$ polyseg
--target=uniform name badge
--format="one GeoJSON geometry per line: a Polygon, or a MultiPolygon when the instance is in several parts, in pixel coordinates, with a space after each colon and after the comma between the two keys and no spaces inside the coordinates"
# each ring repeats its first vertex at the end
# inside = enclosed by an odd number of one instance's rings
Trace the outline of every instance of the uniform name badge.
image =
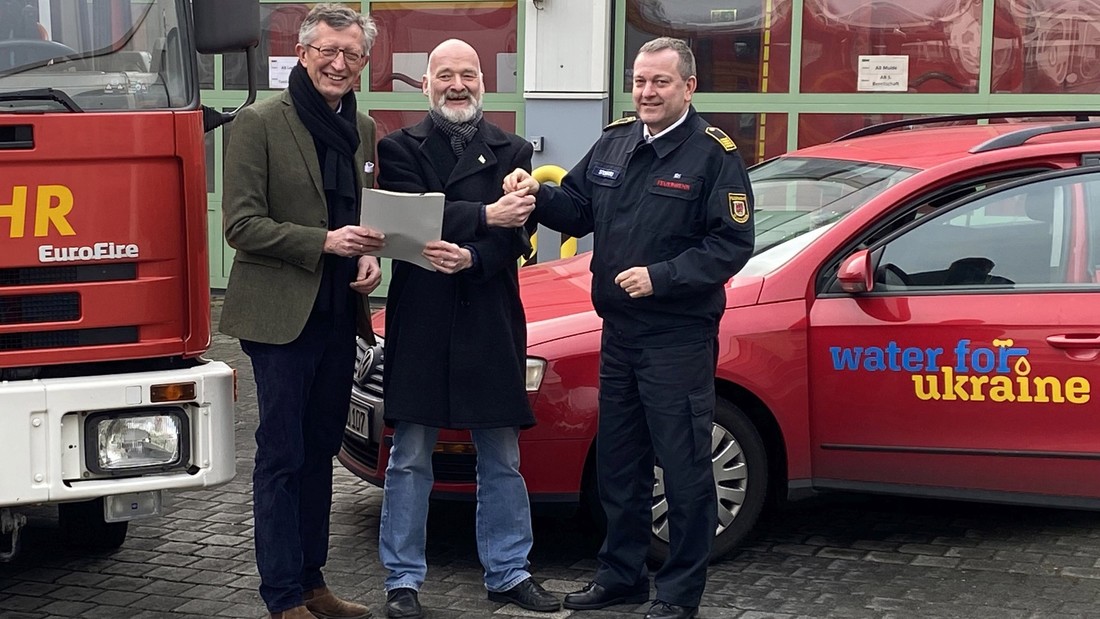
{"type": "Polygon", "coordinates": [[[747,195],[743,193],[729,193],[728,196],[730,212],[731,217],[735,223],[742,224],[747,223],[750,217],[750,213],[747,200],[747,195]]]}

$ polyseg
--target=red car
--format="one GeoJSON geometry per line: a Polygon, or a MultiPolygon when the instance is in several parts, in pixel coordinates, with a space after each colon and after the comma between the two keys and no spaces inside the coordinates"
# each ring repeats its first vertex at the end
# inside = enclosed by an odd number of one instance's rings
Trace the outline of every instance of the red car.
{"type": "MultiPolygon", "coordinates": [[[[1100,165],[1100,123],[1051,121],[974,124],[972,116],[933,126],[928,118],[872,127],[831,143],[788,153],[750,169],[756,200],[756,255],[730,282],[721,329],[713,449],[719,516],[714,556],[728,552],[751,531],[767,502],[820,491],[840,490],[1100,509],[1100,406],[1091,390],[1100,384],[1100,165]]],[[[522,268],[521,288],[528,319],[528,390],[539,424],[521,435],[522,467],[533,502],[576,502],[595,497],[594,439],[596,430],[600,320],[590,307],[588,255],[522,268]]],[[[382,349],[362,346],[353,402],[340,461],[365,480],[381,486],[388,457],[387,431],[381,421],[382,349]]],[[[445,432],[435,453],[436,498],[473,498],[475,452],[465,432],[445,432]]],[[[667,550],[663,492],[659,467],[654,493],[652,556],[659,559],[667,550]]]]}

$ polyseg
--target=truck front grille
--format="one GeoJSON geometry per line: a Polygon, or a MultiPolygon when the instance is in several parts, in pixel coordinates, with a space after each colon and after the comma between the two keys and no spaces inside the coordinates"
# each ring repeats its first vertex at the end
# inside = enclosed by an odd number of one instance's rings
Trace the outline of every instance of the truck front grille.
{"type": "Polygon", "coordinates": [[[133,326],[121,327],[32,332],[0,334],[0,351],[41,349],[133,343],[138,341],[138,328],[133,326]]]}
{"type": "Polygon", "coordinates": [[[0,296],[0,325],[7,325],[50,322],[61,322],[78,320],[81,314],[79,293],[74,292],[66,293],[36,294],[5,296],[0,296]]]}
{"type": "Polygon", "coordinates": [[[133,280],[137,278],[137,263],[113,263],[107,264],[8,268],[0,269],[0,287],[63,284],[87,282],[120,281],[133,280]]]}

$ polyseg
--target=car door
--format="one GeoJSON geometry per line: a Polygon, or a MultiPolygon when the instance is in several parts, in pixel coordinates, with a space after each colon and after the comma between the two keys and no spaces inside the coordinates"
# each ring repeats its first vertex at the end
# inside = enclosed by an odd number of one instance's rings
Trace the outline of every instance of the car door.
{"type": "Polygon", "coordinates": [[[873,282],[868,293],[843,294],[834,281],[815,297],[810,313],[810,384],[815,486],[948,496],[1078,504],[1100,496],[1100,329],[1100,171],[1080,168],[1034,176],[987,190],[943,207],[875,241],[875,230],[865,240],[873,282]]]}

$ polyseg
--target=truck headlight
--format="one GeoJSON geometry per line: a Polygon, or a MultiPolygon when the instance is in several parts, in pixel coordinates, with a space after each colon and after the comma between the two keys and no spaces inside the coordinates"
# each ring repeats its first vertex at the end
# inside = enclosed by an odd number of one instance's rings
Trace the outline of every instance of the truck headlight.
{"type": "Polygon", "coordinates": [[[188,466],[190,441],[188,419],[181,408],[161,408],[130,412],[106,411],[89,415],[85,421],[84,438],[87,469],[93,473],[113,475],[164,471],[188,466]]]}
{"type": "Polygon", "coordinates": [[[545,369],[547,364],[546,360],[532,357],[527,357],[526,362],[526,391],[529,393],[534,393],[538,391],[544,376],[545,369]]]}

